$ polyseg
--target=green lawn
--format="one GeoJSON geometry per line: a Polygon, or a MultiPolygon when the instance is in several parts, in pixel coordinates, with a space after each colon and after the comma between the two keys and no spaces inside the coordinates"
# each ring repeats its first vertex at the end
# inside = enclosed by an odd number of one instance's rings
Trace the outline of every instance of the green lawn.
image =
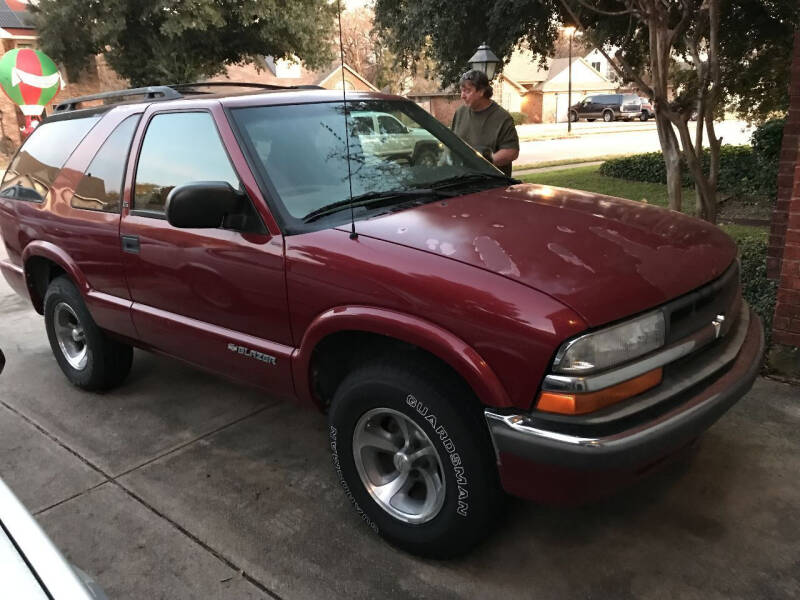
{"type": "MultiPolygon", "coordinates": [[[[621,179],[608,177],[599,174],[599,165],[593,165],[564,170],[523,175],[518,178],[526,182],[562,187],[594,192],[633,200],[642,201],[664,207],[668,206],[668,196],[666,186],[661,184],[629,181],[621,179]]],[[[684,188],[684,212],[691,212],[694,207],[694,190],[690,188],[684,188]]]]}
{"type": "MultiPolygon", "coordinates": [[[[668,196],[666,186],[661,184],[631,181],[599,175],[599,165],[571,168],[570,169],[519,176],[518,178],[526,182],[576,189],[641,201],[664,207],[668,207],[668,196]]],[[[720,225],[724,230],[736,240],[747,237],[766,242],[768,234],[768,228],[739,225],[720,225]]],[[[695,197],[693,188],[683,188],[683,213],[692,214],[694,210],[695,197]]]]}

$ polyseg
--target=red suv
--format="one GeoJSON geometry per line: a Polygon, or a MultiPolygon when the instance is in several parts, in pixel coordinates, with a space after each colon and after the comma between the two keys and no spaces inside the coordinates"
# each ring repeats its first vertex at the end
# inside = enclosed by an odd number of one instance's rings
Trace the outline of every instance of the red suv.
{"type": "Polygon", "coordinates": [[[649,205],[572,190],[525,184],[507,178],[417,105],[393,95],[336,93],[318,89],[251,90],[233,95],[198,85],[131,90],[101,98],[114,104],[83,108],[94,96],[66,102],[30,136],[11,163],[0,188],[0,226],[8,258],[0,267],[11,285],[41,313],[56,360],[70,382],[89,391],[119,386],[131,367],[133,346],[169,355],[327,412],[335,475],[365,523],[392,542],[413,553],[443,557],[465,552],[493,528],[501,513],[502,490],[530,499],[581,501],[631,475],[639,475],[692,442],[748,390],[757,374],[763,347],[762,325],[741,298],[735,244],[713,225],[649,205]],[[379,144],[362,145],[352,114],[383,113],[436,140],[436,161],[416,161],[380,151],[379,144]]]}

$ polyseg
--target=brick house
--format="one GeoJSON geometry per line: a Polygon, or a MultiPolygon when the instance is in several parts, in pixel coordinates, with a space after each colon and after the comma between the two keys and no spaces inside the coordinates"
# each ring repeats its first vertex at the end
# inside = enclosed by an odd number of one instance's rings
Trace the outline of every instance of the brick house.
{"type": "Polygon", "coordinates": [[[778,370],[796,377],[800,377],[800,32],[795,34],[790,87],[790,109],[783,136],[778,181],[778,196],[772,220],[767,262],[767,275],[778,282],[778,291],[773,323],[773,340],[775,344],[770,357],[770,364],[778,370]]]}
{"type": "Polygon", "coordinates": [[[334,63],[324,68],[315,71],[304,68],[298,61],[275,60],[271,57],[266,57],[257,64],[232,65],[227,68],[225,73],[211,79],[212,81],[255,82],[283,86],[316,85],[329,89],[340,89],[344,86],[347,91],[380,91],[348,64],[334,63]]]}

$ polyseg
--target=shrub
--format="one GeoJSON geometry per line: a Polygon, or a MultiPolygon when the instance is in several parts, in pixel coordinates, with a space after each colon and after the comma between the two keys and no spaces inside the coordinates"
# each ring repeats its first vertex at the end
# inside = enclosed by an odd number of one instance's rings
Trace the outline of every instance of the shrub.
{"type": "Polygon", "coordinates": [[[528,119],[528,115],[524,113],[518,112],[509,112],[512,118],[515,125],[521,125],[527,123],[528,119]]]}
{"type": "Polygon", "coordinates": [[[784,127],[786,123],[786,118],[780,118],[767,121],[755,129],[751,137],[751,143],[754,151],[760,160],[766,163],[778,163],[781,147],[784,127]]]}
{"type": "Polygon", "coordinates": [[[727,232],[733,237],[739,248],[741,268],[742,293],[744,298],[761,319],[765,327],[766,345],[770,344],[772,321],[776,301],[777,289],[777,282],[768,280],[766,275],[767,241],[767,236],[764,231],[751,228],[727,228],[727,232]]]}
{"type": "MultiPolygon", "coordinates": [[[[721,149],[718,189],[729,194],[774,197],[776,193],[777,162],[774,171],[770,171],[758,157],[751,146],[736,146],[724,145],[721,149]]],[[[661,152],[653,152],[605,161],[598,171],[603,175],[636,181],[641,181],[666,184],[666,168],[661,152]]],[[[681,179],[681,187],[690,187],[695,183],[686,166],[682,160],[681,179]]],[[[703,154],[703,168],[707,174],[710,167],[710,152],[707,148],[703,154]]]]}

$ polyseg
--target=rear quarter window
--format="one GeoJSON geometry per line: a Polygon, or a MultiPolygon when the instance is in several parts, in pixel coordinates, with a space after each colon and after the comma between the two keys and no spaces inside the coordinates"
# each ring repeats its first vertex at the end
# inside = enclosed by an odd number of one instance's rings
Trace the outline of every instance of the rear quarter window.
{"type": "Polygon", "coordinates": [[[105,212],[119,212],[124,172],[133,136],[141,115],[134,115],[127,118],[117,126],[98,151],[88,167],[83,177],[76,188],[72,198],[71,205],[75,208],[105,212]]]}
{"type": "Polygon", "coordinates": [[[10,164],[0,185],[0,196],[19,200],[41,202],[45,199],[54,180],[69,157],[100,118],[99,114],[83,118],[49,122],[39,126],[25,142],[10,164]]]}

